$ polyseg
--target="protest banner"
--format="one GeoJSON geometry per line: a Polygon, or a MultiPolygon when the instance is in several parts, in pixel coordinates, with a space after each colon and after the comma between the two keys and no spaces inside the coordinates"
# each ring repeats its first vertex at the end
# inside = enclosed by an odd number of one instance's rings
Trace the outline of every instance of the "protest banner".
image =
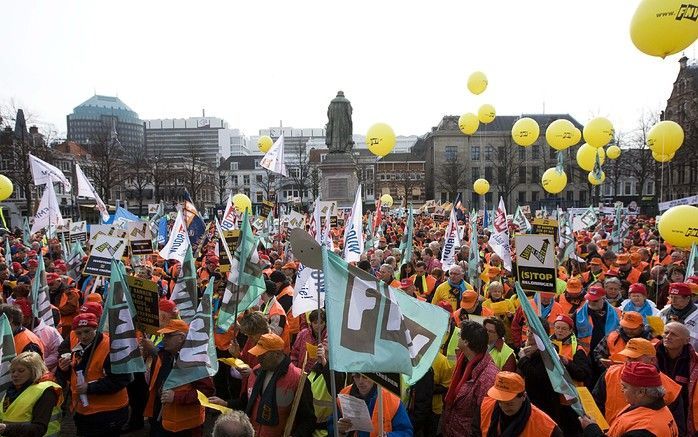
{"type": "Polygon", "coordinates": [[[556,220],[541,218],[535,218],[531,221],[532,231],[531,229],[532,234],[542,234],[555,236],[554,237],[557,242],[558,224],[556,220]]]}
{"type": "Polygon", "coordinates": [[[136,222],[132,221],[127,223],[127,230],[130,250],[132,255],[149,255],[153,253],[152,233],[150,227],[147,222],[140,221],[136,222]]]}
{"type": "Polygon", "coordinates": [[[551,235],[529,234],[523,235],[515,235],[515,243],[517,259],[517,274],[518,280],[524,290],[535,292],[556,292],[556,284],[555,247],[553,243],[551,235]]]}
{"type": "MultiPolygon", "coordinates": [[[[239,239],[240,233],[240,229],[234,229],[227,231],[223,231],[223,235],[225,239],[225,243],[228,247],[231,254],[235,253],[239,239]]],[[[219,247],[219,271],[222,273],[226,273],[230,271],[232,261],[228,257],[223,247],[219,247]]],[[[224,244],[219,241],[218,244],[224,244]]]]}
{"type": "Polygon", "coordinates": [[[111,272],[111,263],[113,259],[119,260],[123,255],[127,245],[126,239],[107,235],[100,235],[97,238],[90,252],[83,274],[89,274],[99,276],[110,276],[111,272]]]}
{"type": "Polygon", "coordinates": [[[274,203],[270,201],[264,200],[261,205],[261,208],[259,216],[263,219],[261,220],[265,221],[266,220],[273,209],[274,207],[274,203]]]}
{"type": "Polygon", "coordinates": [[[70,225],[69,236],[69,243],[79,242],[83,244],[87,242],[87,226],[86,221],[80,221],[78,222],[74,222],[70,225]]]}
{"type": "Polygon", "coordinates": [[[119,229],[110,225],[98,225],[94,224],[90,226],[89,230],[90,236],[88,241],[90,246],[94,246],[96,239],[100,236],[111,236],[116,238],[127,239],[127,231],[123,229],[119,229]]]}
{"type": "Polygon", "coordinates": [[[159,296],[157,283],[132,276],[127,276],[128,285],[136,312],[136,323],[141,330],[149,335],[154,335],[159,328],[159,296]]]}

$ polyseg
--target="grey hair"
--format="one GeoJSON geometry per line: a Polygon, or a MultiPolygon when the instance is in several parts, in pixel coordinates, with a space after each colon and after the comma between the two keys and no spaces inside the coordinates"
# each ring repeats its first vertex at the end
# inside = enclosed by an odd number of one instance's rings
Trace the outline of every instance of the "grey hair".
{"type": "Polygon", "coordinates": [[[658,386],[660,387],[644,387],[642,388],[644,391],[647,397],[652,398],[654,402],[654,400],[662,399],[665,395],[666,393],[666,389],[662,386],[658,386]]]}
{"type": "Polygon", "coordinates": [[[390,263],[397,262],[396,258],[392,255],[385,258],[385,264],[388,264],[393,265],[390,263]]]}
{"type": "Polygon", "coordinates": [[[459,265],[457,264],[453,264],[449,269],[449,273],[453,273],[456,270],[460,270],[461,273],[464,273],[464,269],[459,265]]]}
{"type": "Polygon", "coordinates": [[[392,265],[385,263],[381,265],[381,268],[385,267],[385,268],[389,270],[391,274],[394,274],[394,270],[392,266],[392,265]]]}
{"type": "Polygon", "coordinates": [[[255,433],[249,419],[245,413],[234,409],[233,411],[220,415],[215,422],[212,433],[213,437],[254,437],[255,433]],[[238,425],[236,427],[235,434],[231,434],[229,430],[223,429],[226,424],[238,425]]]}
{"type": "Polygon", "coordinates": [[[620,286],[621,285],[621,281],[616,277],[608,277],[610,278],[606,278],[603,283],[604,285],[604,286],[611,283],[614,283],[620,286]]]}

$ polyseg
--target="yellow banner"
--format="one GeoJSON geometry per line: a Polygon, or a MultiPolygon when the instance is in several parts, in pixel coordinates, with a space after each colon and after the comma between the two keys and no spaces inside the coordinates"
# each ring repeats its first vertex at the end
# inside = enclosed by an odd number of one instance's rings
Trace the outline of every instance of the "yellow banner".
{"type": "Polygon", "coordinates": [[[594,420],[599,426],[603,431],[609,429],[609,425],[598,407],[595,402],[591,394],[587,388],[582,386],[583,387],[576,387],[583,407],[586,414],[594,420]]]}

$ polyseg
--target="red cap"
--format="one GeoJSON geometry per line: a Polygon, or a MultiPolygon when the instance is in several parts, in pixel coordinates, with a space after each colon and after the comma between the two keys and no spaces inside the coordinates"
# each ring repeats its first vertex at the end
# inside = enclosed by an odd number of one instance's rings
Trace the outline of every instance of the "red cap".
{"type": "Polygon", "coordinates": [[[159,311],[167,312],[168,313],[175,314],[176,312],[176,305],[174,301],[168,299],[162,298],[164,299],[160,299],[158,304],[159,306],[159,311]]]}
{"type": "Polygon", "coordinates": [[[685,279],[685,283],[689,283],[698,284],[698,276],[694,275],[695,276],[691,276],[685,279]]]}
{"type": "Polygon", "coordinates": [[[27,263],[28,267],[35,268],[37,268],[39,263],[38,264],[38,260],[34,259],[30,259],[27,263]]]}
{"type": "Polygon", "coordinates": [[[95,302],[87,302],[81,307],[80,308],[80,313],[88,313],[93,314],[95,315],[97,319],[101,318],[103,312],[103,308],[102,307],[99,303],[95,302]]]}
{"type": "Polygon", "coordinates": [[[563,314],[559,314],[556,318],[554,322],[562,322],[567,323],[569,327],[573,329],[574,327],[574,323],[572,319],[572,318],[567,315],[563,314]]]}
{"type": "Polygon", "coordinates": [[[13,262],[12,265],[12,270],[15,271],[21,271],[22,269],[22,267],[20,263],[18,262],[13,262]]]}
{"type": "Polygon", "coordinates": [[[50,272],[46,274],[47,283],[51,284],[50,283],[60,280],[60,275],[54,272],[50,272]]]}
{"type": "Polygon", "coordinates": [[[621,374],[621,380],[629,385],[637,387],[658,387],[662,386],[662,381],[659,373],[656,367],[650,364],[639,362],[627,362],[624,367],[621,374]]]}
{"type": "Polygon", "coordinates": [[[72,329],[75,330],[79,328],[86,327],[97,328],[98,324],[97,319],[95,315],[91,313],[81,313],[76,316],[73,320],[72,325],[72,329]]]}
{"type": "Polygon", "coordinates": [[[605,297],[606,296],[606,292],[602,285],[595,285],[591,287],[590,287],[585,296],[585,299],[589,301],[596,301],[601,299],[605,297]]]}
{"type": "Polygon", "coordinates": [[[400,289],[406,289],[414,285],[414,282],[412,278],[405,278],[400,281],[400,289]]]}
{"type": "Polygon", "coordinates": [[[685,283],[671,283],[669,287],[669,295],[674,295],[687,297],[692,295],[692,293],[689,285],[685,283]]]}
{"type": "Polygon", "coordinates": [[[13,304],[19,308],[21,309],[23,315],[27,318],[31,318],[32,316],[32,311],[31,304],[27,298],[22,297],[15,300],[13,304]]]}
{"type": "Polygon", "coordinates": [[[645,295],[643,296],[648,296],[648,293],[645,285],[641,283],[635,283],[629,286],[628,294],[639,293],[645,295]]]}

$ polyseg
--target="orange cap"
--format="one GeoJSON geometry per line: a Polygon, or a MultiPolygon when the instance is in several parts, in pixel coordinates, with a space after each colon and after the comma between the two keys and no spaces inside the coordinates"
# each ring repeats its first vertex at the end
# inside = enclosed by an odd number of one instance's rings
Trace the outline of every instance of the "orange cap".
{"type": "Polygon", "coordinates": [[[180,319],[171,319],[168,325],[161,329],[157,331],[160,334],[165,334],[179,332],[183,333],[187,333],[189,329],[189,325],[184,321],[180,319]]]}
{"type": "Polygon", "coordinates": [[[291,262],[287,262],[286,264],[282,266],[282,269],[289,269],[296,270],[297,268],[295,264],[296,263],[291,262]]]}
{"type": "Polygon", "coordinates": [[[249,350],[249,353],[255,356],[259,356],[271,351],[283,351],[285,344],[282,338],[277,335],[272,333],[268,333],[261,336],[259,340],[256,345],[249,350]]]}
{"type": "Polygon", "coordinates": [[[94,292],[89,294],[88,294],[85,300],[85,302],[94,302],[102,304],[103,300],[101,295],[98,293],[94,292]]]}
{"type": "Polygon", "coordinates": [[[571,278],[567,280],[566,290],[572,294],[576,294],[581,293],[582,289],[582,285],[581,281],[577,278],[571,278]]]}
{"type": "Polygon", "coordinates": [[[466,310],[472,309],[476,306],[478,298],[478,293],[472,290],[467,290],[463,293],[461,301],[460,307],[466,310]]]}
{"type": "Polygon", "coordinates": [[[656,350],[651,341],[643,338],[633,338],[629,340],[624,349],[613,356],[614,360],[623,361],[628,358],[638,358],[642,356],[649,356],[653,357],[656,356],[656,350]]]}
{"type": "Polygon", "coordinates": [[[502,371],[496,375],[495,384],[488,390],[487,395],[492,398],[499,401],[509,401],[515,398],[516,396],[525,391],[525,383],[522,377],[516,373],[512,372],[502,371]]]}
{"type": "Polygon", "coordinates": [[[628,311],[623,313],[620,321],[620,325],[624,328],[631,329],[636,329],[644,325],[643,316],[638,312],[632,311],[628,311]]]}
{"type": "Polygon", "coordinates": [[[601,258],[595,257],[591,260],[590,264],[593,265],[595,265],[605,267],[603,262],[601,258]]]}
{"type": "Polygon", "coordinates": [[[630,255],[626,253],[622,253],[618,255],[617,256],[616,263],[617,265],[621,265],[626,264],[630,262],[630,255]]]}

